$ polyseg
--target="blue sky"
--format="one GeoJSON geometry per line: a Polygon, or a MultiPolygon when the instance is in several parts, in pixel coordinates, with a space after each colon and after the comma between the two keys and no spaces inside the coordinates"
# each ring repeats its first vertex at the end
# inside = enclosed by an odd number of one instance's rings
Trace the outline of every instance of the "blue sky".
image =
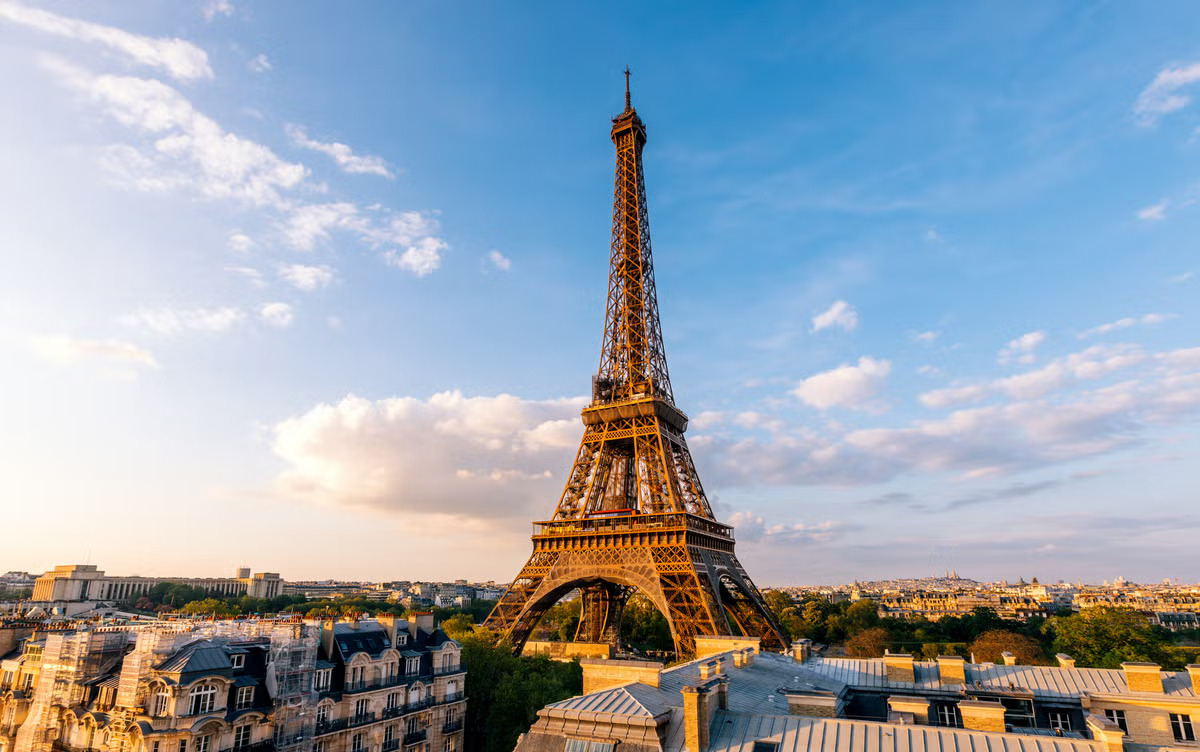
{"type": "Polygon", "coordinates": [[[510,579],[529,554],[529,521],[550,515],[582,430],[577,415],[598,360],[607,269],[613,159],[607,119],[622,109],[622,67],[632,66],[634,102],[650,131],[645,158],[662,319],[677,402],[692,418],[688,439],[720,517],[737,525],[739,555],[761,586],[922,575],[950,568],[980,579],[1195,579],[1198,475],[1200,228],[1200,9],[1191,3],[778,3],[684,6],[452,3],[31,2],[0,1],[0,263],[0,493],[10,534],[3,567],[37,570],[87,559],[114,573],[219,575],[242,563],[293,577],[510,579]]]}

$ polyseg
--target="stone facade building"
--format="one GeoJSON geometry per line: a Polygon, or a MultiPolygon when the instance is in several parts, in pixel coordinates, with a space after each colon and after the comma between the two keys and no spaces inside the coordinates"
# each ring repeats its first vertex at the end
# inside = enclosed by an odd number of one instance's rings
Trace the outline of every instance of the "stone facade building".
{"type": "Polygon", "coordinates": [[[33,586],[32,600],[37,602],[128,601],[148,592],[161,583],[184,585],[201,589],[218,596],[236,596],[247,595],[257,598],[273,598],[283,593],[283,581],[278,573],[251,573],[248,568],[239,569],[235,578],[205,578],[112,576],[92,565],[61,565],[38,577],[33,586]]]}
{"type": "Polygon", "coordinates": [[[0,752],[395,752],[453,752],[462,748],[462,719],[466,709],[458,645],[433,626],[431,615],[422,614],[409,621],[300,622],[264,619],[107,625],[25,625],[0,659],[0,752]]]}

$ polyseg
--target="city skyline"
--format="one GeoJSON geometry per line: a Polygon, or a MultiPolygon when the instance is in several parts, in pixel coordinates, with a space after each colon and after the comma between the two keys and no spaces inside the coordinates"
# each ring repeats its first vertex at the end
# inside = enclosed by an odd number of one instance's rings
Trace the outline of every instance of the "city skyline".
{"type": "Polygon", "coordinates": [[[3,153],[0,300],[0,453],[7,524],[24,533],[6,552],[7,565],[35,572],[86,559],[115,574],[214,575],[244,563],[294,579],[506,579],[528,555],[530,523],[552,513],[582,430],[579,418],[599,356],[608,256],[612,161],[607,119],[621,111],[624,65],[633,68],[633,100],[649,130],[644,162],[666,350],[678,406],[692,418],[687,437],[718,519],[734,524],[740,558],[761,584],[841,583],[955,569],[977,579],[1188,580],[1200,517],[1192,511],[1200,386],[1196,173],[1200,48],[1189,37],[1200,11],[1182,2],[1138,9],[1065,3],[867,10],[765,3],[680,16],[643,8],[644,23],[632,32],[612,8],[453,8],[375,3],[338,10],[218,0],[176,5],[0,1],[0,69],[13,84],[0,93],[3,153]]]}

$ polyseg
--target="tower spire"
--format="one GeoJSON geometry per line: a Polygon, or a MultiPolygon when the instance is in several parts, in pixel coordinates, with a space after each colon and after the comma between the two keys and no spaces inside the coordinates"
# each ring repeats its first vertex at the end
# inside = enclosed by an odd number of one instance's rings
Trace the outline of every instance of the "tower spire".
{"type": "Polygon", "coordinates": [[[629,68],[627,65],[624,70],[625,80],[625,111],[632,109],[631,105],[630,84],[630,77],[631,73],[629,68]]]}

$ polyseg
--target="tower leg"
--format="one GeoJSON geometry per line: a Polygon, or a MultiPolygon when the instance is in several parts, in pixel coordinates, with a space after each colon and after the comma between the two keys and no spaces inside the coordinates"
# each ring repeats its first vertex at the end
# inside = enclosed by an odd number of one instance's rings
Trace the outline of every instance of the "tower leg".
{"type": "Polygon", "coordinates": [[[581,619],[574,638],[576,642],[607,643],[619,649],[621,618],[625,604],[632,590],[614,583],[600,583],[582,589],[581,594],[582,608],[581,619]]]}

